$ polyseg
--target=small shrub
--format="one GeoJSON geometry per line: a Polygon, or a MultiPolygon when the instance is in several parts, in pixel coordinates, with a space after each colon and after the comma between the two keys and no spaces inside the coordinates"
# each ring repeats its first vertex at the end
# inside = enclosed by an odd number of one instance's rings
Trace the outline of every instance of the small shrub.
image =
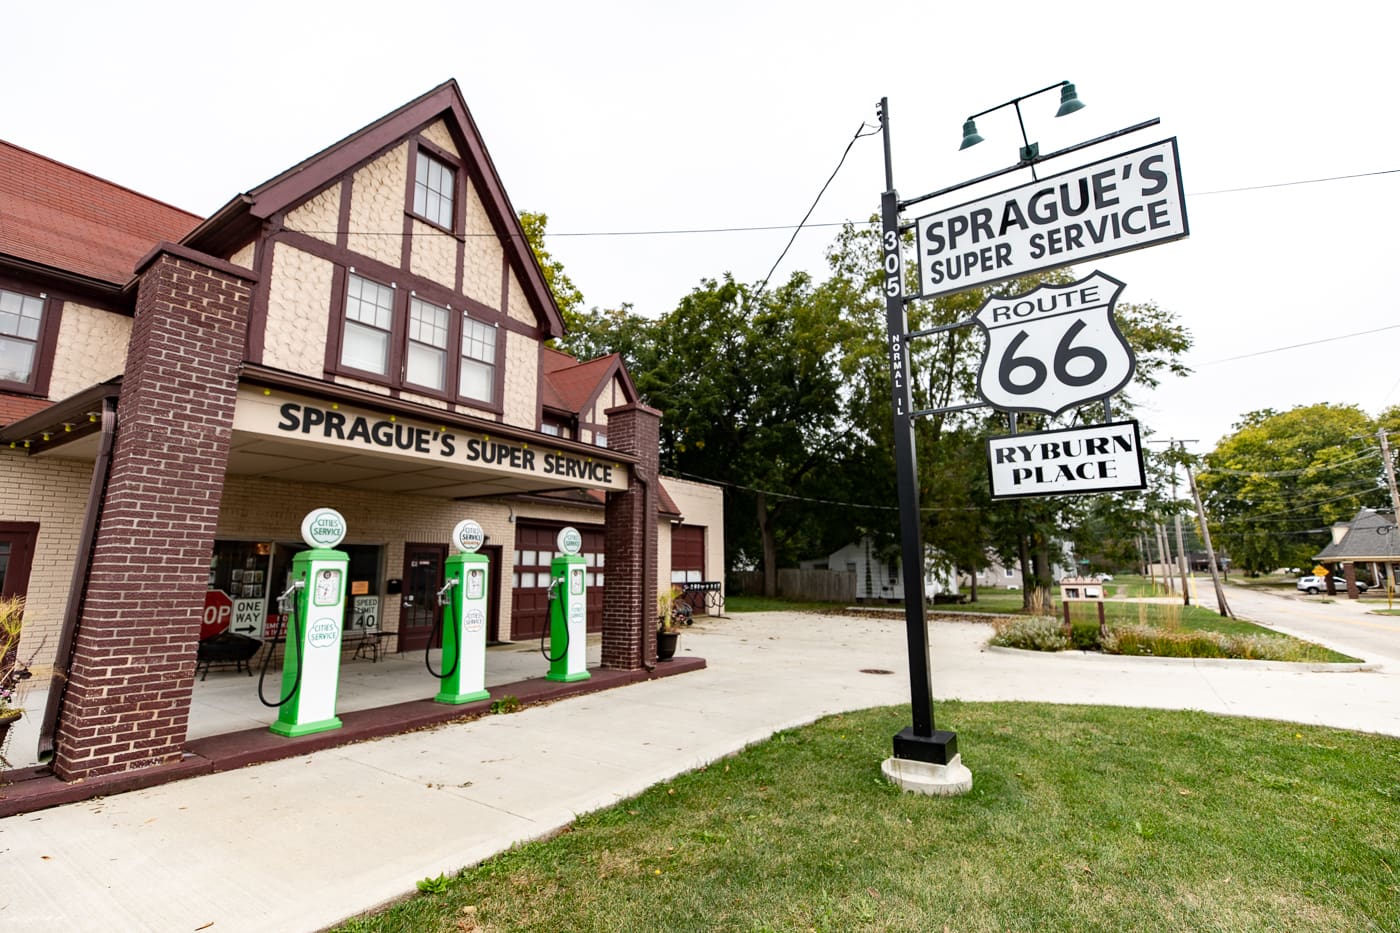
{"type": "Polygon", "coordinates": [[[1055,618],[1048,616],[1031,617],[1000,621],[996,625],[996,632],[990,643],[993,645],[1040,651],[1060,651],[1070,648],[1070,641],[1064,634],[1061,623],[1055,618]]]}
{"type": "Polygon", "coordinates": [[[425,893],[438,894],[447,892],[451,886],[451,881],[444,873],[436,877],[429,877],[419,880],[416,884],[418,891],[425,893]]]}
{"type": "Polygon", "coordinates": [[[493,714],[506,714],[518,711],[521,707],[521,703],[518,698],[513,695],[505,695],[493,701],[490,707],[489,712],[493,714]]]}
{"type": "Polygon", "coordinates": [[[1083,622],[1074,622],[1071,629],[1070,644],[1075,649],[1085,651],[1096,651],[1101,650],[1097,621],[1089,623],[1083,622]]]}

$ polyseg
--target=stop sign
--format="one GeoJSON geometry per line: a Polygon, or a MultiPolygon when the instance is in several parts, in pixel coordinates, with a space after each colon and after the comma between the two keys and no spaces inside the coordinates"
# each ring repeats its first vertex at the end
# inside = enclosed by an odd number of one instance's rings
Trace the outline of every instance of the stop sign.
{"type": "Polygon", "coordinates": [[[229,595],[222,590],[210,589],[206,593],[200,632],[200,640],[204,640],[215,636],[228,629],[232,618],[233,602],[229,595]]]}

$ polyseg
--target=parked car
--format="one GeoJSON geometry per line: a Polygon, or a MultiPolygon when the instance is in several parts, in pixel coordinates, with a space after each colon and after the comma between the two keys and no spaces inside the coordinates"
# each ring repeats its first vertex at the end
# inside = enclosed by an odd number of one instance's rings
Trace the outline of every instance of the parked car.
{"type": "MultiPolygon", "coordinates": [[[[1326,577],[1320,576],[1303,576],[1297,582],[1296,587],[1298,591],[1313,595],[1326,591],[1326,577]]],[[[1355,584],[1359,593],[1366,593],[1370,586],[1359,579],[1355,584]]],[[[1346,587],[1345,580],[1337,579],[1334,584],[1339,591],[1345,591],[1346,587]]]]}

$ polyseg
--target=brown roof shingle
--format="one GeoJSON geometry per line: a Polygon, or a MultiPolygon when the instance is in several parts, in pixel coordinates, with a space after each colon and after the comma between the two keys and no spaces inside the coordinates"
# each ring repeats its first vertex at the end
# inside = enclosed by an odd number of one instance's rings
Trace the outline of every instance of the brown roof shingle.
{"type": "Polygon", "coordinates": [[[122,286],[131,279],[136,263],[161,240],[178,241],[196,227],[202,218],[6,142],[0,140],[0,254],[122,286]]]}

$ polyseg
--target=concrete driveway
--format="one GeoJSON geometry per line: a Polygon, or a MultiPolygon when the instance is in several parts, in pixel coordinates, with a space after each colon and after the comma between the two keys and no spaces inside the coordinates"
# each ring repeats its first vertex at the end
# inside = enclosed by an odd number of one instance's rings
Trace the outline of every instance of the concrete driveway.
{"type": "MultiPolygon", "coordinates": [[[[345,746],[289,759],[0,820],[0,928],[20,930],[314,931],[414,891],[416,880],[472,864],[522,841],[552,834],[583,812],[610,805],[654,784],[828,713],[908,701],[903,622],[892,618],[764,613],[699,623],[682,635],[680,650],[706,657],[707,669],[498,716],[345,746]]],[[[1400,675],[1387,672],[1320,672],[1270,664],[1117,658],[1078,654],[1046,655],[986,649],[988,625],[938,621],[931,632],[935,697],[975,700],[1022,700],[1193,709],[1331,725],[1400,736],[1400,675]]],[[[964,761],[977,776],[977,749],[964,748],[964,761]]]]}

